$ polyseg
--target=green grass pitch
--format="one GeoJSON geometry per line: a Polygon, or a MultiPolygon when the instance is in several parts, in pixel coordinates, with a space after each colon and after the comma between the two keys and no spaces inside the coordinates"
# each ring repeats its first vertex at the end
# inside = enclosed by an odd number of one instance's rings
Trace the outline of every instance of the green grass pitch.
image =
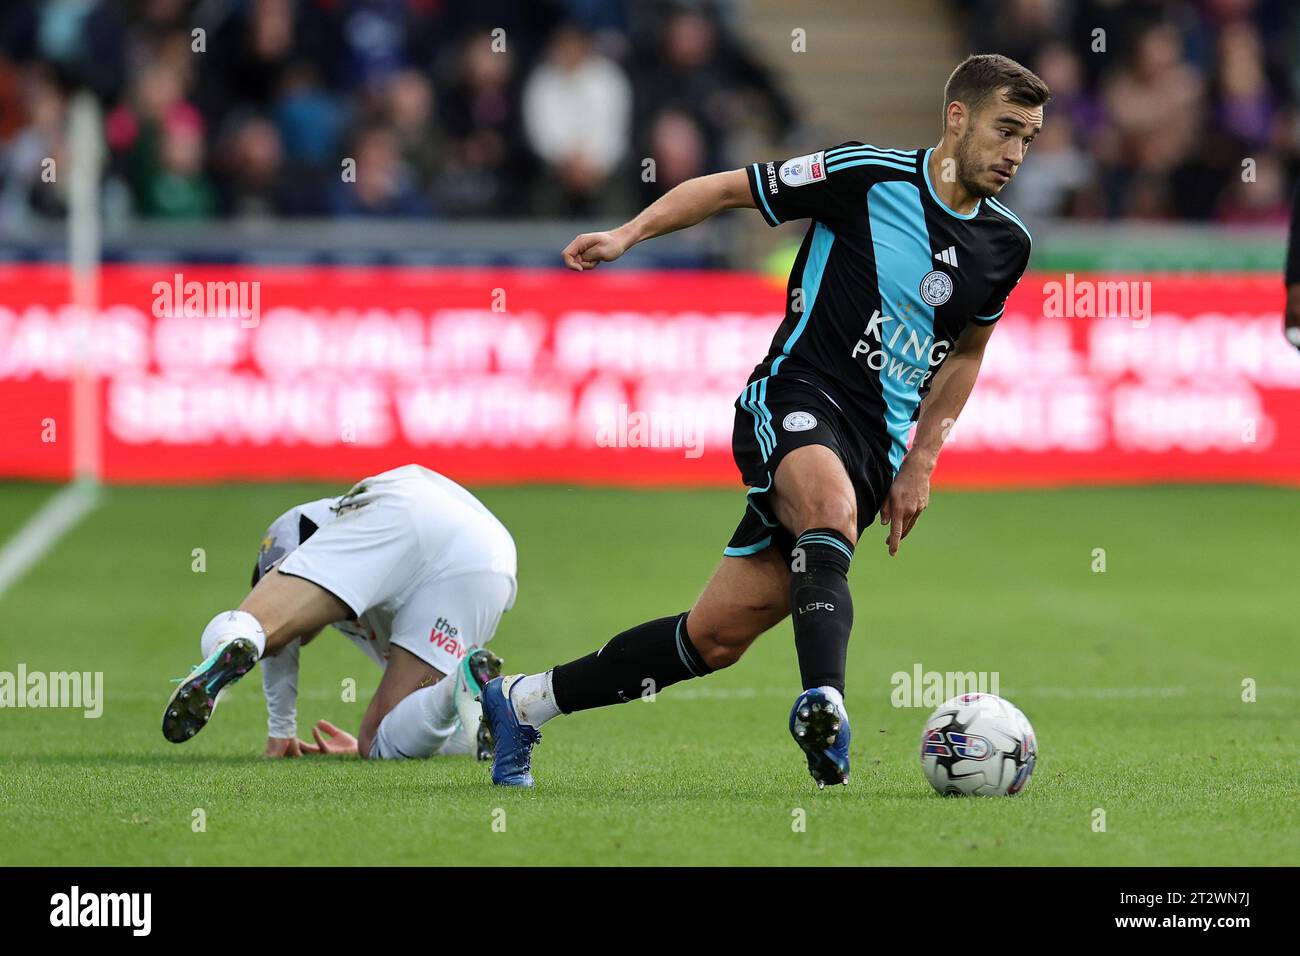
{"type": "MultiPolygon", "coordinates": [[[[0,709],[0,864],[726,864],[1183,864],[1202,865],[1293,864],[1300,860],[1295,714],[1300,698],[1295,596],[1300,517],[1295,491],[1247,487],[1098,489],[1012,493],[939,492],[897,559],[888,559],[879,526],[865,536],[851,573],[856,608],[847,697],[854,735],[852,784],[818,793],[786,731],[787,710],[799,688],[790,625],[771,631],[731,670],[661,692],[657,699],[552,721],[534,758],[538,788],[522,793],[491,788],[487,767],[459,757],[402,763],[329,758],[266,762],[264,709],[256,673],[231,690],[209,728],[184,746],[169,745],[158,727],[170,683],[197,660],[197,634],[213,613],[239,603],[263,529],[283,508],[342,488],[316,485],[235,485],[213,488],[111,488],[96,509],[0,601],[0,671],[103,671],[106,703],[98,720],[70,710],[0,709]],[[892,673],[928,671],[997,671],[1001,692],[1028,713],[1040,741],[1040,762],[1027,793],[1015,799],[941,799],[918,769],[919,734],[927,709],[891,707],[892,673]],[[191,570],[195,548],[205,551],[206,571],[191,570]],[[1257,701],[1242,701],[1247,678],[1255,681],[1257,701]],[[1105,551],[1105,573],[1094,572],[1095,548],[1105,551]]],[[[687,608],[710,571],[743,506],[739,492],[652,492],[522,487],[484,489],[480,496],[512,529],[520,550],[520,593],[493,643],[511,671],[540,669],[590,651],[627,625],[687,608]]],[[[328,631],[302,654],[300,727],[323,716],[354,731],[380,673],[340,635],[328,631]],[[347,677],[357,680],[357,703],[340,699],[347,677]]],[[[48,486],[0,484],[0,536],[7,537],[53,491],[48,486]]]]}

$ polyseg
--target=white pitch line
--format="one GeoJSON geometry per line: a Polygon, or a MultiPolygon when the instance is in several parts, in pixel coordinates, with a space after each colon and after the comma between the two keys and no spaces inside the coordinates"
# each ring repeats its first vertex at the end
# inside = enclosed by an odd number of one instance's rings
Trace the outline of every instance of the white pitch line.
{"type": "Polygon", "coordinates": [[[99,487],[91,482],[78,481],[63,488],[45,503],[0,549],[0,600],[8,589],[43,558],[48,551],[99,502],[99,487]]]}

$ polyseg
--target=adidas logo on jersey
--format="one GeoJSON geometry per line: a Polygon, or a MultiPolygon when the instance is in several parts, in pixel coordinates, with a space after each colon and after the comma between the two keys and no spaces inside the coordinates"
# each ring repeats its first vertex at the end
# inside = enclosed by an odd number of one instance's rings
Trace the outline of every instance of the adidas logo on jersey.
{"type": "Polygon", "coordinates": [[[954,268],[958,267],[955,246],[951,246],[946,249],[934,255],[935,259],[954,268]]]}

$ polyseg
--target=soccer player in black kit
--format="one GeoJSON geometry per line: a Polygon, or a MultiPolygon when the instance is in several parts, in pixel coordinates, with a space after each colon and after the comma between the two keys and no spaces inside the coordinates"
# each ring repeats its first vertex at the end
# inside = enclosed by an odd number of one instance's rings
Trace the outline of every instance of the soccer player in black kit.
{"type": "Polygon", "coordinates": [[[616,259],[639,241],[687,227],[727,208],[756,208],[771,227],[795,219],[812,219],[789,278],[785,318],[737,402],[732,451],[748,489],[745,510],[719,565],[692,609],[624,630],[594,653],[540,674],[496,679],[483,688],[483,713],[497,741],[492,780],[501,785],[532,786],[531,753],[542,723],[555,716],[630,700],[735,663],[756,638],[792,614],[802,688],[790,715],[790,730],[819,786],[848,782],[850,728],[843,698],[853,604],[846,577],[859,536],[878,514],[889,525],[888,550],[894,556],[928,504],[931,474],[944,438],[972,391],[987,341],[1030,257],[1030,236],[1021,221],[995,197],[1015,174],[1041,125],[1049,91],[1035,74],[1002,55],[980,55],[962,61],[945,85],[942,139],[931,149],[887,149],[851,142],[781,162],[763,162],[681,183],[619,229],[577,236],[562,253],[568,267],[581,272],[616,259]]]}

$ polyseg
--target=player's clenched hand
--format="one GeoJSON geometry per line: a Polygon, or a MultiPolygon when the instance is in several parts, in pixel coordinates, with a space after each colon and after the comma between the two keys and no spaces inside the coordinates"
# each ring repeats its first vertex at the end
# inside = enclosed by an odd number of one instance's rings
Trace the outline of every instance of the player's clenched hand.
{"type": "Polygon", "coordinates": [[[311,729],[316,744],[301,743],[303,753],[331,755],[355,755],[359,752],[356,738],[327,721],[322,719],[311,729]]]}
{"type": "Polygon", "coordinates": [[[599,232],[579,235],[563,250],[564,264],[569,268],[579,272],[593,269],[601,262],[614,261],[626,251],[626,244],[613,232],[599,232]]]}
{"type": "Polygon", "coordinates": [[[922,467],[913,467],[905,460],[889,491],[881,510],[881,524],[889,524],[888,547],[891,556],[896,555],[901,540],[906,537],[929,502],[930,484],[929,473],[922,467]]]}
{"type": "Polygon", "coordinates": [[[286,738],[268,737],[266,749],[264,755],[269,758],[294,758],[302,755],[304,746],[310,746],[295,738],[286,738]]]}

